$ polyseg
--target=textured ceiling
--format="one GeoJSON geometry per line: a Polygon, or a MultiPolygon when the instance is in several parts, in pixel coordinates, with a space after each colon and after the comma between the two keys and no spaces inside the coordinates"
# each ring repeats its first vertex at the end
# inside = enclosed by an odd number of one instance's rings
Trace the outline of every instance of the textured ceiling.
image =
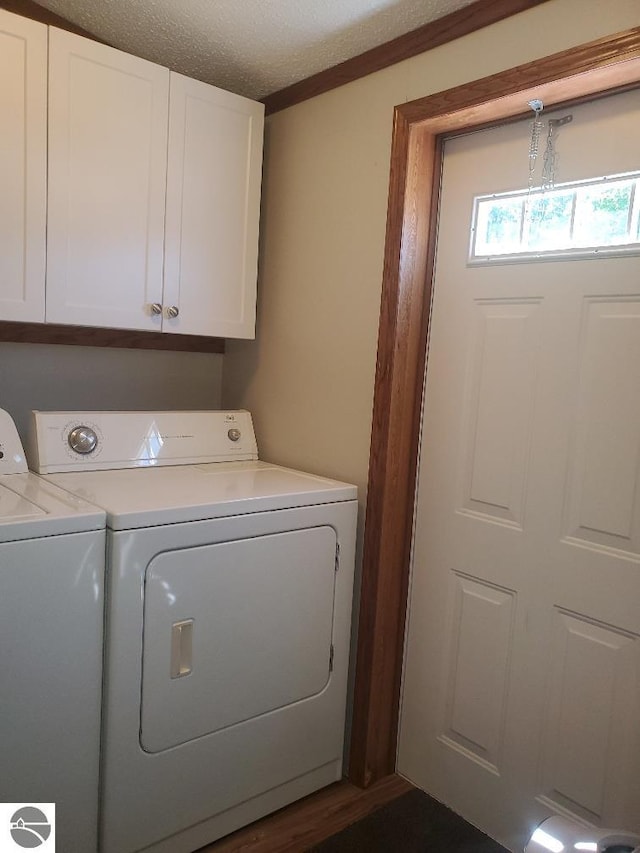
{"type": "Polygon", "coordinates": [[[38,0],[39,4],[81,27],[113,46],[234,92],[258,99],[469,4],[473,0],[38,0]]]}

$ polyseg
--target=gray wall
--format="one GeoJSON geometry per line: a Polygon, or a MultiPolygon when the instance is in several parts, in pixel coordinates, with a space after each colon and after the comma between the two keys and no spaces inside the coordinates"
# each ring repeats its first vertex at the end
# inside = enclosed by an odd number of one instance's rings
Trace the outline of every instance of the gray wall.
{"type": "Polygon", "coordinates": [[[212,354],[12,343],[0,343],[0,406],[12,415],[24,441],[30,410],[35,409],[49,410],[174,409],[207,409],[220,407],[223,355],[212,354]]]}

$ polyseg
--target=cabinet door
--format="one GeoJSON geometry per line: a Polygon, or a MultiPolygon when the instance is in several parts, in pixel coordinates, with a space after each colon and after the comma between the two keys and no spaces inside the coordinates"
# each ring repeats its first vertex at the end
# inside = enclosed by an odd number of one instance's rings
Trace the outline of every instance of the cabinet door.
{"type": "Polygon", "coordinates": [[[251,338],[255,336],[255,316],[258,234],[264,106],[260,104],[172,72],[171,76],[167,192],[163,331],[228,337],[251,338]],[[167,312],[173,305],[180,310],[178,316],[172,319],[167,312]]]}
{"type": "Polygon", "coordinates": [[[47,27],[0,9],[0,308],[0,318],[4,320],[42,322],[44,317],[45,236],[46,212],[46,131],[47,27]]]}
{"type": "Polygon", "coordinates": [[[138,329],[160,329],[161,317],[152,313],[152,303],[161,303],[169,73],[167,69],[84,38],[51,27],[50,31],[49,106],[49,187],[46,321],[50,322],[138,329]]]}

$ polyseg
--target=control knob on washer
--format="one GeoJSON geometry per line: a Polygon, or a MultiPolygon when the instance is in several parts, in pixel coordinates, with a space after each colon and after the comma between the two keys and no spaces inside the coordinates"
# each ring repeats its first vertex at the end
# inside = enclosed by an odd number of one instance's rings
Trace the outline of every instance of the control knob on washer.
{"type": "Polygon", "coordinates": [[[92,452],[96,447],[98,440],[97,436],[94,430],[85,425],[80,425],[71,430],[68,437],[68,443],[72,450],[80,454],[87,454],[92,452]]]}

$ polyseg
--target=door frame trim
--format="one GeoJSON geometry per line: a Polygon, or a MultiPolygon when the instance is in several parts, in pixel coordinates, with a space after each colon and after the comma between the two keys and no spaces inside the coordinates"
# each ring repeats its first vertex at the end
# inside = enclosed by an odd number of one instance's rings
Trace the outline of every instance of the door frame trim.
{"type": "Polygon", "coordinates": [[[364,540],[363,567],[349,777],[352,782],[363,787],[395,771],[395,764],[412,534],[415,483],[437,227],[437,209],[444,138],[448,135],[521,119],[531,114],[527,100],[541,97],[547,108],[579,103],[601,94],[618,92],[640,87],[640,27],[636,27],[395,108],[391,158],[387,219],[364,540]]]}

